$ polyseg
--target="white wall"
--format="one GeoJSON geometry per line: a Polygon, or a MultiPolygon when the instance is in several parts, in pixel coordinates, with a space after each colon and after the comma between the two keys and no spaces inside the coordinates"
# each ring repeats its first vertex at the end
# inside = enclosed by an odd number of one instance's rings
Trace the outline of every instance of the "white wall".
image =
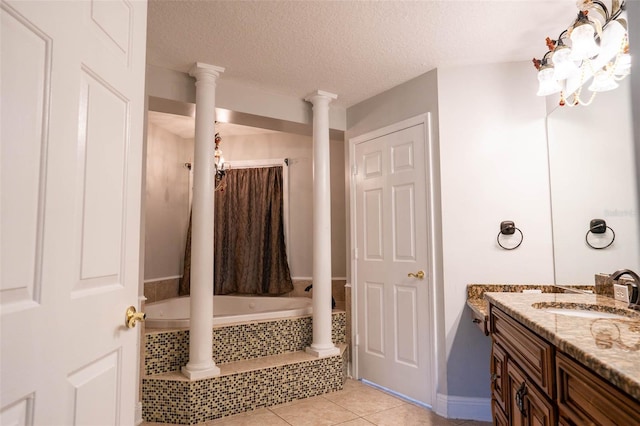
{"type": "MultiPolygon", "coordinates": [[[[638,225],[638,197],[635,182],[635,166],[633,151],[633,128],[630,107],[630,80],[625,78],[616,90],[598,94],[589,107],[557,108],[548,116],[549,153],[551,174],[556,284],[582,283],[592,285],[594,273],[611,273],[619,269],[639,270],[640,266],[640,229],[638,225]],[[596,250],[586,245],[585,237],[590,221],[595,218],[604,219],[616,234],[614,243],[606,249],[596,250]]],[[[608,230],[604,235],[591,234],[589,239],[596,247],[603,247],[611,241],[613,234],[608,230]]]]}
{"type": "Polygon", "coordinates": [[[145,209],[145,240],[144,279],[150,281],[182,275],[182,268],[189,214],[189,172],[183,163],[193,161],[193,140],[186,140],[150,123],[147,133],[147,151],[145,209]]]}
{"type": "MultiPolygon", "coordinates": [[[[233,163],[233,161],[279,158],[289,158],[290,220],[290,230],[289,265],[293,279],[308,278],[313,276],[312,263],[312,215],[313,211],[312,160],[312,137],[279,132],[263,134],[236,136],[225,136],[223,122],[217,129],[223,138],[221,146],[226,161],[233,163]]],[[[337,278],[344,278],[346,274],[344,195],[344,181],[345,177],[343,141],[331,141],[330,151],[331,171],[332,250],[332,277],[337,278]]]]}
{"type": "Polygon", "coordinates": [[[438,91],[440,122],[440,158],[441,174],[446,343],[448,356],[448,394],[460,396],[489,396],[488,363],[489,338],[480,337],[465,309],[466,285],[470,283],[490,283],[553,284],[553,259],[545,125],[545,100],[535,96],[537,80],[530,63],[510,63],[443,69],[438,70],[438,91]],[[495,243],[502,220],[513,220],[524,235],[524,241],[518,249],[507,252],[495,243]]]}
{"type": "MultiPolygon", "coordinates": [[[[640,57],[640,2],[630,2],[627,6],[629,21],[630,52],[632,57],[636,58],[640,57]]],[[[634,67],[634,71],[629,78],[631,82],[632,104],[632,111],[633,123],[640,123],[640,74],[634,67]]],[[[638,191],[637,198],[637,208],[640,213],[640,124],[636,124],[633,131],[634,137],[637,191],[638,191]]],[[[640,215],[638,215],[638,224],[640,227],[640,215]]],[[[637,237],[640,245],[640,233],[637,237]]]]}
{"type": "Polygon", "coordinates": [[[472,283],[553,283],[553,273],[550,209],[545,124],[545,100],[535,96],[537,80],[529,62],[442,69],[430,72],[352,107],[347,110],[347,139],[427,111],[431,113],[437,160],[435,187],[441,200],[435,218],[442,236],[435,235],[441,248],[442,276],[434,282],[437,301],[443,308],[438,317],[442,320],[438,332],[443,340],[440,355],[447,363],[439,366],[438,393],[450,397],[489,398],[489,366],[490,340],[473,325],[466,304],[466,285],[472,283]],[[513,220],[524,233],[524,242],[518,250],[508,251],[499,248],[495,242],[502,220],[513,220]]]}

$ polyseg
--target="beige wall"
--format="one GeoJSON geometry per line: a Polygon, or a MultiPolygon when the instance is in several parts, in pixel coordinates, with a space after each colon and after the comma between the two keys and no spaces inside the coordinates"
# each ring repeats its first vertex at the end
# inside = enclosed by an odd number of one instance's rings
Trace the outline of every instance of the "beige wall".
{"type": "Polygon", "coordinates": [[[183,164],[192,160],[193,152],[193,140],[185,140],[159,127],[149,124],[147,135],[147,155],[145,203],[145,241],[144,280],[149,281],[173,278],[182,275],[182,265],[189,214],[189,171],[183,164]]]}
{"type": "MultiPolygon", "coordinates": [[[[159,281],[182,276],[182,265],[189,213],[189,174],[183,163],[193,161],[193,139],[183,139],[150,123],[148,130],[145,231],[145,281],[159,281]]],[[[289,158],[290,252],[289,263],[293,279],[303,279],[312,277],[312,216],[313,212],[312,163],[312,137],[279,132],[242,136],[225,136],[223,123],[217,129],[223,137],[222,147],[226,161],[289,158]]],[[[339,279],[346,277],[346,261],[345,248],[346,240],[345,221],[344,184],[345,178],[343,141],[331,141],[332,231],[332,276],[339,279]]]]}
{"type": "MultiPolygon", "coordinates": [[[[290,232],[289,263],[293,279],[312,277],[312,216],[313,210],[312,165],[312,141],[311,137],[279,132],[244,136],[225,136],[223,123],[217,129],[222,137],[222,149],[226,160],[230,162],[242,160],[289,158],[289,178],[290,232]]],[[[331,159],[332,263],[332,277],[337,278],[344,278],[346,274],[346,263],[345,246],[346,242],[345,219],[344,186],[345,177],[343,141],[331,141],[330,153],[331,159]]]]}

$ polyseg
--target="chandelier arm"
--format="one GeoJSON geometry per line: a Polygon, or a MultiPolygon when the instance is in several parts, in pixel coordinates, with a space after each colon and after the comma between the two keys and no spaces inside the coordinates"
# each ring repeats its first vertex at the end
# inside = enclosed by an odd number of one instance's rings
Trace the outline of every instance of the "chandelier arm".
{"type": "Polygon", "coordinates": [[[610,22],[618,18],[626,9],[626,1],[624,0],[622,2],[617,9],[614,7],[612,11],[612,15],[610,19],[608,20],[607,21],[603,27],[607,25],[610,22]]]}
{"type": "Polygon", "coordinates": [[[568,35],[569,29],[564,29],[566,30],[562,31],[558,37],[558,43],[562,40],[563,36],[568,35]]]}
{"type": "Polygon", "coordinates": [[[605,22],[607,22],[611,19],[609,13],[608,9],[604,3],[602,1],[598,0],[592,0],[592,3],[599,6],[601,8],[605,15],[605,22]]]}

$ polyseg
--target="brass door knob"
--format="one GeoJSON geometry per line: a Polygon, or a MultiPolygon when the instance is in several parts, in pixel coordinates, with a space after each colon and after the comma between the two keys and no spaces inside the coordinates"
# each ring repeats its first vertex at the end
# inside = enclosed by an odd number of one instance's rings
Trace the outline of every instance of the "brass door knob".
{"type": "Polygon", "coordinates": [[[424,279],[425,274],[424,271],[421,270],[416,273],[408,273],[408,277],[412,277],[420,279],[424,279]]]}
{"type": "Polygon", "coordinates": [[[146,314],[142,312],[136,312],[136,308],[133,306],[127,307],[126,314],[125,325],[129,328],[134,328],[138,321],[144,321],[146,317],[146,314]]]}

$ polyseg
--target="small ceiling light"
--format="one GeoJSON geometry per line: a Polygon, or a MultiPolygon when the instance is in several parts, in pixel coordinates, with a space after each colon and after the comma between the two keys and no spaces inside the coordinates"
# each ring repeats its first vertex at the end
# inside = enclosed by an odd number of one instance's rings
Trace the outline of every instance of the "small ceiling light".
{"type": "Polygon", "coordinates": [[[571,33],[570,37],[572,45],[572,50],[570,56],[571,60],[579,61],[591,58],[595,56],[599,53],[599,47],[594,38],[596,32],[592,23],[586,19],[586,15],[581,11],[571,33]]]}
{"type": "Polygon", "coordinates": [[[558,82],[554,77],[555,70],[553,66],[548,64],[541,67],[538,73],[539,88],[537,94],[539,96],[545,96],[553,94],[560,92],[562,88],[558,82]]]}
{"type": "Polygon", "coordinates": [[[570,58],[571,52],[571,48],[567,46],[559,38],[557,47],[553,51],[551,58],[553,63],[555,72],[554,77],[557,81],[563,80],[577,72],[579,68],[574,61],[570,58]]]}

